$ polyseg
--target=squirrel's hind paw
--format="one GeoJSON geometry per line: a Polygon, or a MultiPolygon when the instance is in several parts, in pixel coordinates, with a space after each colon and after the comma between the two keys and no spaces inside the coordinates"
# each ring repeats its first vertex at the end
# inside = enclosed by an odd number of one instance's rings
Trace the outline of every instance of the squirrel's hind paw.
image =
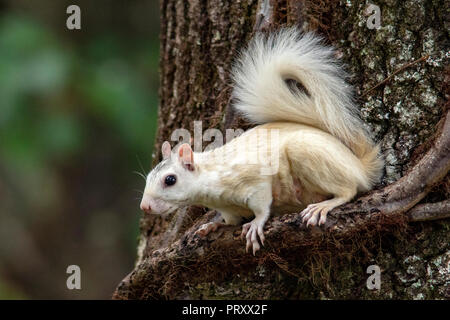
{"type": "Polygon", "coordinates": [[[347,202],[355,195],[350,193],[350,196],[343,196],[334,198],[317,203],[311,204],[306,207],[300,214],[304,223],[306,222],[307,228],[309,225],[316,226],[318,221],[319,226],[325,224],[327,217],[327,213],[334,208],[347,202]],[[320,219],[318,218],[320,214],[320,219]]]}
{"type": "Polygon", "coordinates": [[[312,226],[316,226],[318,221],[319,226],[325,224],[326,220],[327,214],[333,207],[331,207],[327,204],[322,202],[319,203],[311,204],[306,207],[301,213],[302,221],[304,224],[306,221],[306,227],[312,226]],[[319,216],[320,214],[320,218],[319,220],[319,216]]]}
{"type": "Polygon", "coordinates": [[[204,237],[210,233],[213,232],[217,231],[218,228],[224,225],[223,223],[219,222],[208,222],[210,223],[203,224],[195,233],[195,235],[197,235],[201,237],[204,237]]]}

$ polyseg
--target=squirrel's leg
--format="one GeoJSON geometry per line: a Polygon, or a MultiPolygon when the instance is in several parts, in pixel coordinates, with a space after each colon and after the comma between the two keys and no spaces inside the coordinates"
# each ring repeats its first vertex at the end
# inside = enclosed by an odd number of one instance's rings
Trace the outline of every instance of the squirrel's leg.
{"type": "Polygon", "coordinates": [[[263,229],[265,224],[270,216],[270,208],[272,201],[272,192],[270,184],[266,186],[256,194],[250,198],[248,205],[250,209],[254,212],[255,218],[250,222],[243,225],[241,236],[241,239],[246,238],[246,253],[251,247],[253,250],[253,256],[260,249],[260,245],[258,241],[258,235],[262,245],[264,245],[265,238],[263,229]]]}
{"type": "Polygon", "coordinates": [[[223,226],[226,224],[222,222],[208,222],[210,223],[203,224],[195,233],[195,235],[199,235],[200,237],[204,237],[210,233],[213,232],[217,231],[218,228],[223,226]]]}
{"type": "Polygon", "coordinates": [[[321,202],[308,205],[301,213],[302,221],[306,222],[306,226],[313,225],[314,227],[317,223],[320,225],[325,224],[328,211],[329,213],[332,209],[349,201],[356,195],[356,191],[349,191],[340,195],[335,195],[335,197],[331,199],[327,200],[321,202]],[[318,219],[320,214],[320,220],[318,219]]]}
{"type": "Polygon", "coordinates": [[[309,139],[305,139],[300,133],[298,139],[287,145],[287,151],[291,166],[292,176],[298,178],[299,181],[304,183],[304,188],[323,196],[334,196],[331,199],[308,205],[301,213],[303,220],[308,225],[323,225],[326,221],[327,213],[334,208],[349,201],[356,195],[358,187],[363,179],[365,174],[361,163],[350,150],[327,135],[319,136],[307,130],[303,132],[309,139]]]}
{"type": "Polygon", "coordinates": [[[204,237],[210,233],[213,232],[217,231],[220,227],[228,225],[237,225],[242,221],[241,217],[231,214],[225,211],[221,210],[220,215],[216,216],[214,220],[217,220],[202,225],[195,233],[197,235],[204,237]],[[225,222],[221,221],[221,216],[225,222]]]}

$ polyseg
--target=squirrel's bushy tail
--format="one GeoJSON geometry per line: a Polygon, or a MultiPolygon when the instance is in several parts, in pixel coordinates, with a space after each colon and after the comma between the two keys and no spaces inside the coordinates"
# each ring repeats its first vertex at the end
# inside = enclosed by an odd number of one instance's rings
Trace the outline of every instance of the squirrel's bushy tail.
{"type": "Polygon", "coordinates": [[[305,124],[316,127],[328,132],[339,139],[351,149],[360,160],[372,168],[367,174],[370,180],[377,180],[383,163],[378,156],[378,148],[373,145],[365,130],[362,122],[357,115],[357,109],[352,97],[352,88],[345,82],[346,74],[335,58],[333,48],[323,44],[321,38],[312,33],[302,33],[296,28],[285,28],[268,35],[259,33],[252,39],[235,64],[232,73],[234,84],[233,96],[234,100],[234,107],[249,120],[256,123],[264,123],[278,121],[287,121],[305,124]]]}

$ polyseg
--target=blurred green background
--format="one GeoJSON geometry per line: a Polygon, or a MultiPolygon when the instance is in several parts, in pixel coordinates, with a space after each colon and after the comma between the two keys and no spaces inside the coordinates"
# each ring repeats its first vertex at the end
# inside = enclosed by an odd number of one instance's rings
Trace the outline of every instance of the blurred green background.
{"type": "Polygon", "coordinates": [[[14,0],[0,0],[0,299],[109,299],[116,285],[131,270],[134,263],[138,232],[140,190],[144,188],[144,181],[135,171],[143,172],[150,168],[151,154],[156,126],[157,109],[159,34],[159,3],[154,0],[98,0],[94,1],[14,0]],[[67,30],[66,25],[66,7],[75,3],[81,7],[81,30],[67,30]],[[81,267],[81,290],[68,290],[66,286],[66,267],[73,264],[81,267]]]}

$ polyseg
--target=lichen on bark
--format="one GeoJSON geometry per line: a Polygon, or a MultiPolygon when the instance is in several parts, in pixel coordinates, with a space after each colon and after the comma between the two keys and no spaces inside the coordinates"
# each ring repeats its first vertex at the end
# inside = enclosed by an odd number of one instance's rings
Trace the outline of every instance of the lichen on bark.
{"type": "Polygon", "coordinates": [[[412,0],[414,1],[376,1],[381,11],[381,27],[377,29],[368,29],[366,23],[368,16],[365,12],[367,1],[342,1],[333,13],[332,26],[330,27],[331,41],[343,54],[343,58],[348,64],[350,72],[353,76],[352,81],[360,98],[361,108],[361,115],[365,122],[371,124],[376,140],[380,142],[386,162],[385,183],[391,183],[399,179],[408,167],[413,150],[433,134],[435,126],[440,118],[445,98],[443,92],[445,69],[449,67],[446,58],[448,43],[448,29],[443,28],[442,23],[445,19],[445,1],[412,0]],[[397,74],[387,83],[365,94],[370,89],[386,78],[404,65],[427,55],[429,58],[410,67],[397,74]]]}

